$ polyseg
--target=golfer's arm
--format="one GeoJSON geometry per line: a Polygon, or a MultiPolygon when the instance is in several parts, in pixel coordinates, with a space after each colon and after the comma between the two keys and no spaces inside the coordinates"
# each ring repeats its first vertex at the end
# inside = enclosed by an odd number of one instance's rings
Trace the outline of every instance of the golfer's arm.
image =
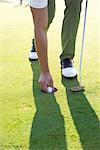
{"type": "Polygon", "coordinates": [[[48,46],[47,41],[47,32],[46,32],[48,24],[48,12],[47,8],[39,9],[35,9],[31,8],[32,14],[33,14],[34,26],[35,37],[36,47],[37,53],[39,58],[40,68],[42,73],[44,73],[49,72],[48,61],[47,46],[48,48],[47,44],[48,46]]]}
{"type": "Polygon", "coordinates": [[[38,54],[40,67],[41,73],[48,73],[49,72],[48,59],[47,54],[47,50],[38,50],[37,53],[38,54]]]}
{"type": "Polygon", "coordinates": [[[43,30],[38,30],[36,33],[36,37],[35,35],[36,39],[36,46],[37,52],[39,59],[40,66],[41,72],[41,73],[45,73],[49,72],[48,59],[47,44],[47,39],[46,32],[43,32],[43,30]]]}
{"type": "Polygon", "coordinates": [[[45,73],[49,72],[48,61],[48,54],[47,50],[48,48],[47,37],[47,33],[48,17],[48,13],[47,8],[43,8],[45,9],[39,9],[37,12],[37,9],[34,17],[35,21],[34,24],[35,22],[35,32],[36,48],[39,59],[40,66],[41,72],[41,73],[45,73]]]}
{"type": "Polygon", "coordinates": [[[47,55],[47,51],[44,50],[42,53],[42,51],[38,51],[39,60],[41,73],[45,73],[44,74],[49,72],[48,60],[47,55]]]}

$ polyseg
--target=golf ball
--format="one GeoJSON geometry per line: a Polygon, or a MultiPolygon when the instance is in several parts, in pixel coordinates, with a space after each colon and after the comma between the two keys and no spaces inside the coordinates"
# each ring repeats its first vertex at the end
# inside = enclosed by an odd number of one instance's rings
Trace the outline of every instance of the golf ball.
{"type": "Polygon", "coordinates": [[[48,87],[47,90],[48,93],[52,93],[53,92],[53,88],[52,87],[48,87]]]}

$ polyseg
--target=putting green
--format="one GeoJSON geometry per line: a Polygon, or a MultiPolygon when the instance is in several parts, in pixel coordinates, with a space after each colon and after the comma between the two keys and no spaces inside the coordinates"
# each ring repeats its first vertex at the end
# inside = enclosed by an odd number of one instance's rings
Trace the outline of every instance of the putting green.
{"type": "MultiPolygon", "coordinates": [[[[57,2],[57,12],[53,23],[50,28],[48,33],[49,45],[49,61],[51,71],[54,81],[54,83],[58,90],[55,94],[48,94],[42,93],[39,89],[38,82],[39,70],[38,61],[30,63],[28,60],[28,56],[29,50],[31,46],[31,42],[33,31],[32,20],[30,11],[28,7],[15,7],[15,4],[11,2],[9,4],[6,0],[5,4],[3,0],[0,3],[0,17],[2,21],[0,21],[0,150],[68,150],[100,150],[100,126],[99,122],[100,118],[100,99],[99,95],[100,91],[100,61],[99,57],[100,51],[100,31],[99,8],[100,4],[99,0],[95,2],[92,0],[89,3],[87,21],[87,26],[85,40],[85,44],[83,62],[83,83],[85,86],[85,92],[73,93],[68,92],[68,88],[79,84],[78,80],[75,79],[71,80],[67,80],[61,77],[60,65],[59,60],[59,56],[61,52],[61,44],[60,39],[61,27],[63,16],[63,11],[64,3],[57,2]]],[[[78,70],[81,44],[81,37],[83,21],[83,16],[84,12],[82,12],[81,20],[80,24],[77,38],[76,49],[75,64],[78,70]]],[[[84,4],[83,9],[84,11],[84,4]]]]}

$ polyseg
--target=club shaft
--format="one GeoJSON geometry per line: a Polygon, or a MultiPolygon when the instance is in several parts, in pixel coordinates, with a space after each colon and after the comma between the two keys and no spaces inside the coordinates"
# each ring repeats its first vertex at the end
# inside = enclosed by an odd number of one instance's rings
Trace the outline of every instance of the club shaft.
{"type": "Polygon", "coordinates": [[[82,84],[82,66],[83,54],[84,44],[85,34],[86,28],[86,24],[87,10],[88,4],[88,0],[86,0],[85,10],[84,23],[82,37],[82,44],[81,49],[80,62],[79,72],[80,74],[80,84],[82,84]]]}

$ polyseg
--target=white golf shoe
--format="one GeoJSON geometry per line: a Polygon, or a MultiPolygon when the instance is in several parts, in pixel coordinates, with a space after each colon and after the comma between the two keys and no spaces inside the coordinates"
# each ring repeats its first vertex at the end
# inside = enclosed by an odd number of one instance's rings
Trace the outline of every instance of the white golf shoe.
{"type": "Polygon", "coordinates": [[[62,75],[63,76],[66,78],[73,78],[77,77],[77,73],[76,69],[73,64],[72,59],[67,58],[62,60],[61,59],[61,63],[62,75]]]}
{"type": "Polygon", "coordinates": [[[29,59],[30,61],[34,61],[38,59],[38,56],[35,48],[34,39],[32,41],[32,47],[30,52],[29,53],[29,59]]]}

